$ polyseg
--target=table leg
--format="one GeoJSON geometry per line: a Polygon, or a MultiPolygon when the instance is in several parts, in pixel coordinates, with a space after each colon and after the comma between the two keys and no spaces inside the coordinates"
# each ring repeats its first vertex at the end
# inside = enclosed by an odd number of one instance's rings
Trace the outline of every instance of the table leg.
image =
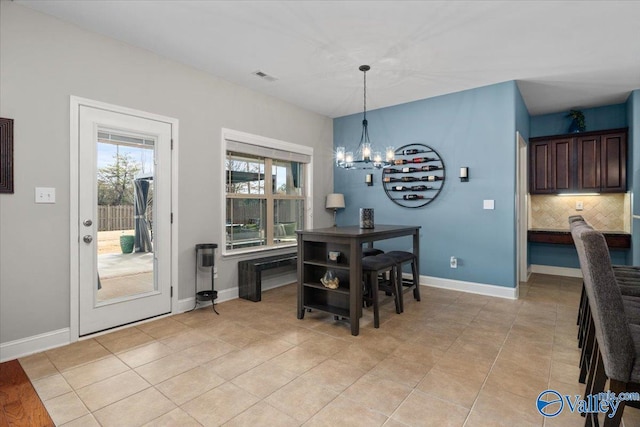
{"type": "Polygon", "coordinates": [[[420,228],[416,229],[413,235],[413,252],[416,258],[416,267],[418,279],[419,279],[420,275],[420,237],[419,232],[420,234],[420,228]]]}
{"type": "Polygon", "coordinates": [[[355,240],[351,240],[350,249],[350,295],[349,306],[351,329],[351,333],[355,336],[359,334],[359,321],[362,314],[362,252],[361,243],[355,240]]]}

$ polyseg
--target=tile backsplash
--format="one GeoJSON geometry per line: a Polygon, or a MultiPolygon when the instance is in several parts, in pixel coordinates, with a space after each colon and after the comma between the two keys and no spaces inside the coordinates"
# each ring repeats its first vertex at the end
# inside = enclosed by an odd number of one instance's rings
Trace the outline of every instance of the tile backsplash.
{"type": "Polygon", "coordinates": [[[568,217],[572,215],[581,215],[595,228],[602,231],[617,231],[630,232],[630,222],[631,214],[629,193],[614,193],[612,194],[567,196],[549,195],[530,195],[529,212],[529,229],[569,229],[568,217]],[[576,210],[576,202],[583,202],[583,211],[576,210]]]}

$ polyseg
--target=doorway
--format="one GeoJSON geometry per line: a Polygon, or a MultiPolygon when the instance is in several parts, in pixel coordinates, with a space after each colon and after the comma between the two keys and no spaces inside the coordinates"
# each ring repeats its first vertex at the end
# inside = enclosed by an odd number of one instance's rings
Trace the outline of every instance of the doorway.
{"type": "Polygon", "coordinates": [[[172,210],[173,163],[172,143],[177,127],[177,121],[142,112],[72,97],[72,144],[71,221],[72,319],[77,310],[77,330],[72,320],[72,341],[75,329],[79,337],[156,316],[172,312],[172,283],[174,260],[172,245],[172,210]]]}

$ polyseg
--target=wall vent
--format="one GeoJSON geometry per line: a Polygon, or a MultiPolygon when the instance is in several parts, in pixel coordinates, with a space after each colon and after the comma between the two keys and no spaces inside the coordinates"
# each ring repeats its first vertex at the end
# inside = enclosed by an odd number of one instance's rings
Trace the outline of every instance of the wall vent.
{"type": "Polygon", "coordinates": [[[276,77],[269,75],[266,73],[260,70],[258,70],[252,73],[252,74],[265,80],[271,82],[278,80],[276,77]]]}

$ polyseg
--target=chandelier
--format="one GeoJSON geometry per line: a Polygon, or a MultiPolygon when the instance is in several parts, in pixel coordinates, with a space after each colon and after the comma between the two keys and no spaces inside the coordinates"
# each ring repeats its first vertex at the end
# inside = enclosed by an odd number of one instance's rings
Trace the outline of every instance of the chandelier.
{"type": "Polygon", "coordinates": [[[346,151],[346,147],[342,146],[336,148],[335,158],[336,160],[336,166],[347,169],[369,169],[386,167],[393,164],[395,152],[392,146],[386,147],[384,158],[380,151],[375,150],[370,141],[368,131],[368,122],[366,116],[366,72],[370,70],[370,65],[360,65],[359,70],[363,72],[364,78],[364,102],[362,128],[362,132],[359,144],[356,149],[355,153],[352,151],[346,151]]]}

